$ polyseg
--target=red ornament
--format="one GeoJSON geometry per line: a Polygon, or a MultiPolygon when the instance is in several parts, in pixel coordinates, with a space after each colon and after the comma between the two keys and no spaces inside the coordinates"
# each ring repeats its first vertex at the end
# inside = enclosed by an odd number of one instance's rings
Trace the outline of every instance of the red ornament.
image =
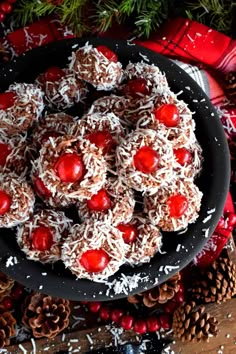
{"type": "Polygon", "coordinates": [[[11,92],[5,92],[0,94],[0,110],[6,110],[14,105],[15,99],[15,93],[11,92]]]}
{"type": "Polygon", "coordinates": [[[11,198],[5,191],[1,190],[0,191],[0,216],[5,214],[5,213],[9,211],[11,204],[11,198]]]}
{"type": "Polygon", "coordinates": [[[4,21],[6,16],[4,12],[0,11],[0,22],[3,22],[4,21]]]}
{"type": "Polygon", "coordinates": [[[159,156],[157,152],[151,148],[147,146],[142,146],[136,153],[133,158],[134,165],[136,169],[146,174],[150,174],[154,172],[158,169],[159,163],[159,156]]]}
{"type": "Polygon", "coordinates": [[[121,317],[123,316],[124,312],[123,310],[119,309],[115,309],[111,311],[111,320],[116,323],[118,323],[119,322],[121,317]]]}
{"type": "Polygon", "coordinates": [[[168,198],[167,203],[169,209],[169,213],[171,217],[176,218],[178,218],[182,216],[186,211],[188,207],[188,202],[186,197],[180,194],[175,194],[177,195],[173,195],[168,198]]]}
{"type": "Polygon", "coordinates": [[[99,131],[92,133],[87,136],[87,138],[91,143],[95,144],[98,148],[102,149],[103,153],[105,154],[109,153],[112,149],[115,143],[111,134],[109,131],[103,130],[104,131],[99,131]]]}
{"type": "Polygon", "coordinates": [[[129,224],[120,224],[117,226],[117,230],[118,229],[122,232],[122,236],[125,242],[125,243],[129,244],[134,242],[138,236],[138,232],[137,228],[133,225],[129,224]]]}
{"type": "Polygon", "coordinates": [[[9,14],[12,10],[12,4],[11,6],[10,2],[6,1],[2,1],[4,2],[0,3],[0,8],[5,14],[9,14]]]}
{"type": "Polygon", "coordinates": [[[130,330],[131,329],[133,325],[134,319],[132,316],[128,315],[125,315],[121,317],[120,321],[120,325],[123,329],[128,330],[130,330]]]}
{"type": "Polygon", "coordinates": [[[178,163],[182,166],[190,164],[192,161],[192,155],[190,151],[185,148],[181,148],[177,149],[174,149],[174,154],[178,163]]]}
{"type": "Polygon", "coordinates": [[[175,127],[179,124],[180,118],[178,108],[173,104],[163,104],[155,110],[154,115],[155,113],[155,118],[165,125],[167,127],[175,127]]]}
{"type": "Polygon", "coordinates": [[[160,322],[157,317],[153,316],[152,316],[148,318],[147,318],[146,322],[147,326],[147,330],[150,332],[155,332],[159,330],[160,328],[160,322]]]}
{"type": "Polygon", "coordinates": [[[12,299],[8,296],[4,298],[0,305],[3,305],[4,309],[8,311],[12,309],[13,308],[13,304],[12,299]]]}
{"type": "Polygon", "coordinates": [[[34,177],[33,183],[35,191],[40,197],[44,198],[48,199],[47,198],[51,197],[52,194],[47,188],[44,184],[42,180],[38,177],[36,177],[35,179],[34,177]]]}
{"type": "Polygon", "coordinates": [[[81,157],[77,154],[73,153],[66,153],[62,155],[61,155],[57,161],[55,165],[55,168],[60,179],[64,182],[68,183],[72,183],[81,181],[85,173],[85,169],[84,164],[81,157]]]}
{"type": "Polygon", "coordinates": [[[33,230],[31,234],[32,241],[32,245],[33,249],[40,251],[44,251],[48,250],[52,247],[53,243],[53,236],[49,228],[48,227],[40,226],[39,227],[33,230]]]}
{"type": "Polygon", "coordinates": [[[94,273],[102,272],[107,266],[110,260],[109,256],[104,250],[100,249],[95,249],[93,250],[89,250],[82,254],[82,255],[79,261],[83,268],[89,272],[96,272],[94,273]]]}
{"type": "Polygon", "coordinates": [[[99,313],[99,316],[101,319],[106,321],[110,319],[110,310],[108,306],[104,306],[100,309],[99,313]]]}
{"type": "Polygon", "coordinates": [[[170,315],[166,314],[161,314],[159,318],[161,327],[164,329],[166,329],[166,330],[171,328],[171,319],[170,315]]]}
{"type": "Polygon", "coordinates": [[[128,82],[124,88],[123,91],[124,94],[136,97],[140,97],[140,95],[138,94],[147,95],[150,93],[150,89],[148,87],[147,82],[146,80],[142,78],[137,78],[139,79],[135,79],[128,81],[128,82]]]}
{"type": "Polygon", "coordinates": [[[100,211],[105,211],[111,208],[111,202],[110,198],[105,189],[101,189],[98,193],[92,196],[90,200],[87,200],[87,205],[89,209],[93,211],[97,211],[102,212],[100,211]]]}
{"type": "Polygon", "coordinates": [[[23,292],[24,289],[22,285],[18,284],[16,284],[13,288],[12,292],[11,293],[11,297],[13,300],[17,300],[22,296],[23,292]]]}
{"type": "Polygon", "coordinates": [[[88,306],[89,310],[93,313],[97,313],[101,307],[101,303],[99,302],[92,302],[88,304],[88,306]]]}
{"type": "Polygon", "coordinates": [[[53,67],[48,68],[46,72],[44,74],[44,80],[47,82],[55,82],[60,80],[65,74],[63,70],[59,67],[55,66],[51,66],[53,67]]]}
{"type": "Polygon", "coordinates": [[[60,136],[61,136],[61,134],[57,132],[53,131],[48,131],[50,132],[46,132],[45,135],[44,133],[41,139],[42,144],[43,144],[49,140],[49,138],[56,138],[60,136]]]}
{"type": "Polygon", "coordinates": [[[109,61],[116,62],[118,61],[118,58],[116,54],[107,47],[102,45],[101,45],[96,48],[96,49],[106,57],[109,61]]]}
{"type": "Polygon", "coordinates": [[[11,152],[11,147],[10,149],[9,145],[2,143],[0,143],[0,166],[4,166],[6,163],[7,158],[8,156],[11,152]]]}
{"type": "Polygon", "coordinates": [[[139,319],[135,321],[134,324],[134,328],[133,326],[134,331],[140,334],[143,334],[147,332],[147,325],[145,321],[141,319],[139,319]]]}

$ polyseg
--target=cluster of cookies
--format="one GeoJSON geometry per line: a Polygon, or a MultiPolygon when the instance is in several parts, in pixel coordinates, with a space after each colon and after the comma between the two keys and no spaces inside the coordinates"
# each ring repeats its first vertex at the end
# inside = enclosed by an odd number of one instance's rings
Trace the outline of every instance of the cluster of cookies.
{"type": "Polygon", "coordinates": [[[17,227],[17,243],[29,259],[46,263],[60,260],[79,278],[101,281],[113,274],[124,264],[134,265],[150,261],[160,248],[162,238],[161,231],[179,231],[196,221],[200,207],[202,194],[193,181],[201,169],[202,152],[194,134],[195,124],[190,110],[170,89],[165,76],[157,67],[143,62],[130,63],[123,69],[116,54],[105,46],[94,47],[88,44],[73,52],[68,68],[51,67],[37,77],[34,84],[17,83],[10,86],[8,90],[0,95],[0,227],[17,227]],[[80,106],[84,112],[80,118],[68,114],[68,108],[80,106]],[[76,208],[78,220],[70,220],[70,208],[76,208]]]}

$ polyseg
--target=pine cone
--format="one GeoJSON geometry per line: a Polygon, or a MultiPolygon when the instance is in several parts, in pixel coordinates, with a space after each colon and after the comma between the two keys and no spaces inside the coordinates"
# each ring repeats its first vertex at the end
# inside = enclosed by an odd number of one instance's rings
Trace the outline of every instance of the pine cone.
{"type": "Polygon", "coordinates": [[[236,103],[236,72],[231,72],[227,74],[225,78],[226,82],[226,85],[225,90],[226,88],[226,93],[228,97],[232,102],[232,103],[236,103]]]}
{"type": "Polygon", "coordinates": [[[218,332],[218,322],[215,317],[211,317],[209,313],[205,312],[205,306],[196,306],[196,303],[192,301],[191,303],[184,304],[177,308],[174,313],[173,318],[172,328],[174,333],[174,336],[183,341],[196,341],[207,340],[211,336],[216,336],[218,332]]]}
{"type": "Polygon", "coordinates": [[[10,344],[10,337],[14,336],[16,334],[16,330],[15,327],[16,321],[12,314],[11,313],[7,311],[3,312],[0,311],[0,348],[2,348],[10,344]]]}
{"type": "Polygon", "coordinates": [[[70,307],[70,302],[64,299],[52,297],[38,293],[33,294],[28,296],[25,300],[25,308],[22,320],[23,324],[27,327],[31,328],[35,338],[47,337],[48,338],[54,338],[58,333],[62,331],[67,327],[69,323],[70,307]]]}
{"type": "Polygon", "coordinates": [[[0,272],[0,303],[4,297],[10,294],[12,288],[14,284],[14,280],[10,278],[6,275],[5,274],[0,272]]]}
{"type": "Polygon", "coordinates": [[[195,301],[208,303],[211,302],[218,302],[216,303],[224,302],[228,299],[231,299],[236,293],[236,265],[232,261],[227,258],[219,258],[211,264],[206,270],[201,270],[198,278],[194,282],[192,288],[192,297],[195,301]]]}
{"type": "Polygon", "coordinates": [[[130,296],[128,297],[128,301],[131,303],[138,303],[142,301],[143,301],[143,304],[147,307],[152,307],[156,305],[157,303],[162,304],[166,303],[168,301],[173,298],[175,294],[179,291],[180,285],[180,280],[181,278],[180,273],[177,273],[169,279],[164,283],[152,289],[136,295],[130,296]]]}

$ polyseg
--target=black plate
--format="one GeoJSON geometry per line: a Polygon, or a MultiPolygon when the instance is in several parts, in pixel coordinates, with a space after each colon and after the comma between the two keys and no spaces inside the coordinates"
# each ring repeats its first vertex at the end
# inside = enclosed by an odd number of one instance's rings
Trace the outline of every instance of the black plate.
{"type": "MultiPolygon", "coordinates": [[[[109,286],[101,283],[97,283],[86,280],[75,280],[74,276],[59,263],[53,269],[49,266],[45,266],[40,263],[27,260],[16,244],[13,230],[2,229],[0,233],[0,268],[19,282],[30,288],[53,295],[78,300],[107,300],[111,298],[119,298],[151,288],[158,282],[163,282],[173,274],[187,265],[199,252],[208,240],[205,236],[205,229],[209,229],[209,236],[213,232],[221,215],[229,186],[229,155],[227,143],[221,123],[213,106],[207,97],[196,83],[182,70],[170,60],[145,48],[122,41],[95,38],[89,39],[90,43],[96,46],[102,44],[107,46],[117,53],[120,60],[124,66],[130,61],[137,62],[143,59],[142,55],[146,56],[150,63],[154,63],[165,73],[170,86],[175,93],[183,91],[178,97],[184,100],[195,114],[194,118],[196,122],[196,135],[203,149],[204,162],[202,175],[196,182],[204,194],[199,217],[196,223],[190,225],[187,232],[181,235],[174,233],[164,234],[162,254],[158,253],[148,264],[133,268],[124,266],[113,276],[109,278],[109,282],[115,281],[109,292],[109,286]],[[17,264],[6,267],[6,262],[15,259],[10,257],[17,257],[17,264]],[[204,222],[212,209],[215,209],[208,221],[204,222]],[[47,272],[47,276],[41,275],[47,272]]],[[[52,65],[65,66],[72,51],[86,43],[87,39],[70,39],[53,43],[47,46],[35,49],[10,63],[0,71],[0,89],[5,90],[12,82],[33,82],[36,76],[52,65]]]]}

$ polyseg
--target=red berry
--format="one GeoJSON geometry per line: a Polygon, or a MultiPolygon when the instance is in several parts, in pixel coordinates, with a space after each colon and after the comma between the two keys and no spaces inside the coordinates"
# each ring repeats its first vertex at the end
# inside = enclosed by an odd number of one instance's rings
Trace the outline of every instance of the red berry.
{"type": "Polygon", "coordinates": [[[81,304],[84,305],[88,304],[88,301],[80,301],[81,304]]]}
{"type": "Polygon", "coordinates": [[[91,199],[87,200],[87,205],[90,210],[97,211],[105,211],[111,208],[111,201],[105,189],[101,189],[98,193],[92,196],[91,199]]]}
{"type": "Polygon", "coordinates": [[[116,227],[122,232],[122,236],[126,244],[127,243],[133,243],[136,239],[138,236],[138,232],[137,228],[133,225],[129,224],[120,224],[116,227]]]}
{"type": "Polygon", "coordinates": [[[154,115],[155,113],[155,118],[165,125],[167,127],[176,127],[178,124],[180,120],[179,112],[177,107],[173,104],[163,104],[155,110],[154,115]]]}
{"type": "Polygon", "coordinates": [[[101,306],[101,303],[99,302],[90,302],[88,305],[89,310],[93,313],[97,313],[99,310],[101,306]]]}
{"type": "Polygon", "coordinates": [[[4,12],[0,11],[0,22],[3,22],[4,21],[6,16],[4,12]]]}
{"type": "Polygon", "coordinates": [[[120,321],[120,325],[123,329],[128,330],[130,330],[131,329],[133,325],[134,319],[132,316],[128,315],[125,315],[121,317],[120,321]]]}
{"type": "Polygon", "coordinates": [[[181,282],[178,293],[183,294],[185,293],[185,288],[183,284],[181,282]]]}
{"type": "Polygon", "coordinates": [[[150,332],[155,332],[159,330],[160,328],[160,323],[157,317],[153,316],[152,316],[148,318],[147,318],[146,322],[147,326],[147,330],[150,332]]]}
{"type": "Polygon", "coordinates": [[[115,309],[111,311],[111,320],[116,323],[118,323],[119,322],[121,317],[123,316],[124,312],[123,310],[119,309],[115,309]]]}
{"type": "Polygon", "coordinates": [[[192,155],[190,151],[185,148],[180,148],[178,149],[174,149],[174,154],[178,163],[183,166],[186,165],[190,164],[192,161],[192,155]]]}
{"type": "Polygon", "coordinates": [[[159,156],[157,152],[151,148],[147,146],[142,146],[136,153],[133,158],[134,165],[136,169],[146,174],[149,174],[154,172],[158,169],[159,163],[159,156]]]}
{"type": "Polygon", "coordinates": [[[15,286],[14,287],[11,293],[11,297],[13,300],[17,300],[22,296],[23,292],[24,289],[22,285],[18,284],[15,286]]]}
{"type": "Polygon", "coordinates": [[[101,319],[106,321],[110,319],[110,310],[108,306],[104,306],[100,309],[99,313],[99,316],[101,319]]]}
{"type": "Polygon", "coordinates": [[[9,145],[2,143],[0,143],[0,166],[4,166],[6,162],[8,156],[11,152],[11,147],[10,149],[9,145]]]}
{"type": "Polygon", "coordinates": [[[95,144],[98,148],[102,149],[103,153],[106,154],[110,152],[114,145],[114,143],[115,143],[111,134],[109,131],[103,130],[105,131],[99,131],[92,133],[87,136],[87,138],[91,143],[95,144]]]}
{"type": "Polygon", "coordinates": [[[228,226],[234,228],[236,224],[236,214],[232,212],[230,212],[227,214],[227,218],[228,226]]]}
{"type": "Polygon", "coordinates": [[[134,323],[134,328],[133,326],[134,331],[140,334],[143,334],[147,332],[147,325],[145,321],[140,319],[136,320],[134,323]]]}
{"type": "Polygon", "coordinates": [[[107,47],[102,45],[101,45],[96,48],[96,49],[106,57],[109,61],[116,62],[118,61],[117,55],[107,47]]]}
{"type": "Polygon", "coordinates": [[[7,1],[3,1],[0,5],[1,10],[5,13],[8,14],[12,11],[12,5],[7,1]]]}
{"type": "Polygon", "coordinates": [[[148,95],[150,91],[147,85],[147,81],[146,80],[142,78],[137,78],[139,79],[134,79],[129,81],[124,88],[123,92],[124,92],[125,95],[130,95],[136,97],[140,97],[139,93],[140,94],[144,95],[148,95]]]}
{"type": "Polygon", "coordinates": [[[170,329],[171,327],[171,317],[167,314],[161,314],[159,318],[160,322],[161,328],[166,329],[170,329]]]}
{"type": "Polygon", "coordinates": [[[186,211],[188,207],[188,202],[186,197],[180,194],[175,194],[177,195],[173,195],[168,198],[167,203],[169,209],[169,213],[171,217],[176,218],[178,218],[182,216],[186,211]]]}
{"type": "Polygon", "coordinates": [[[14,3],[18,0],[6,0],[10,3],[14,3]]]}
{"type": "Polygon", "coordinates": [[[164,306],[164,308],[163,308],[165,313],[169,314],[173,314],[173,313],[178,306],[179,306],[177,302],[170,300],[172,301],[168,301],[164,306]]]}
{"type": "Polygon", "coordinates": [[[0,94],[0,110],[6,110],[14,105],[15,99],[15,93],[11,92],[5,92],[0,94]]]}
{"type": "Polygon", "coordinates": [[[46,132],[45,135],[44,133],[41,139],[41,143],[43,144],[49,140],[49,138],[56,138],[60,136],[61,136],[61,134],[57,132],[53,131],[48,131],[50,132],[46,132]]]}
{"type": "Polygon", "coordinates": [[[94,273],[102,272],[107,266],[110,260],[109,256],[104,250],[100,249],[95,249],[93,250],[89,250],[82,254],[82,255],[79,260],[84,269],[88,271],[89,272],[96,272],[94,273]]]}
{"type": "Polygon", "coordinates": [[[179,292],[177,293],[176,293],[172,300],[179,304],[183,303],[185,301],[185,297],[183,293],[179,292]]]}
{"type": "Polygon", "coordinates": [[[55,165],[55,168],[59,177],[61,181],[69,183],[78,182],[83,178],[85,171],[84,163],[83,163],[82,159],[78,154],[72,153],[67,153],[60,156],[55,165]]]}
{"type": "Polygon", "coordinates": [[[48,199],[47,198],[51,197],[52,194],[47,188],[44,184],[42,180],[38,177],[36,177],[35,179],[34,177],[33,183],[35,191],[40,197],[44,198],[48,199]]]}
{"type": "Polygon", "coordinates": [[[4,215],[5,213],[9,211],[11,204],[11,197],[5,192],[6,191],[0,190],[0,215],[4,215]]]}
{"type": "Polygon", "coordinates": [[[53,236],[49,228],[48,227],[40,226],[38,227],[32,231],[31,235],[32,241],[32,245],[33,249],[40,251],[45,251],[50,249],[53,244],[53,236]]]}
{"type": "Polygon", "coordinates": [[[61,68],[56,66],[51,66],[53,67],[48,68],[46,72],[44,74],[44,78],[46,82],[55,82],[60,80],[65,74],[63,70],[61,68]]]}
{"type": "Polygon", "coordinates": [[[11,310],[13,308],[13,304],[12,299],[8,296],[4,298],[0,305],[3,305],[4,309],[7,310],[11,310]]]}

